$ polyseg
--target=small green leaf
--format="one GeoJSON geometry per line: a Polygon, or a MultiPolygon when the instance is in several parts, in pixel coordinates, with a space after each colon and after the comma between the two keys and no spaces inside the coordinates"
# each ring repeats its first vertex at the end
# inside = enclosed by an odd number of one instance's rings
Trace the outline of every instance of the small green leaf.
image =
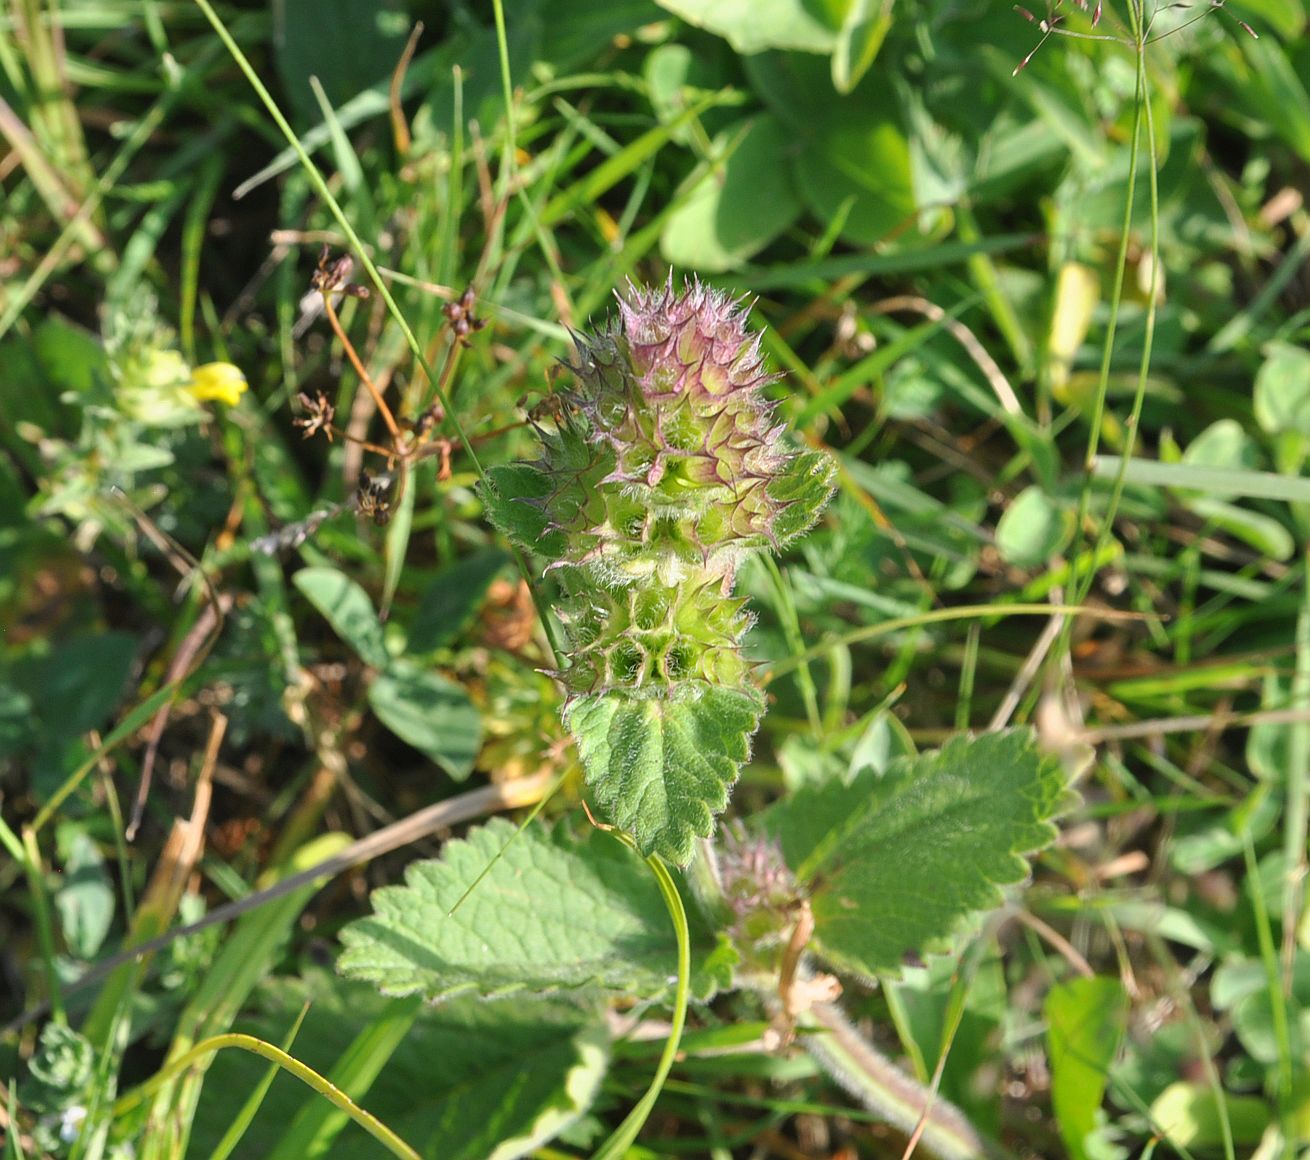
{"type": "MultiPolygon", "coordinates": [[[[1182,462],[1193,466],[1246,471],[1259,467],[1257,446],[1240,423],[1232,419],[1221,419],[1209,425],[1190,442],[1182,456],[1182,462]]],[[[1215,499],[1233,499],[1235,494],[1212,489],[1204,493],[1215,499]]]]}
{"type": "Polygon", "coordinates": [[[828,21],[816,16],[816,9],[823,13],[823,6],[807,3],[803,0],[659,0],[660,6],[692,25],[726,38],[738,54],[747,55],[771,48],[789,49],[808,53],[830,53],[837,45],[837,29],[828,21]]]}
{"type": "Polygon", "coordinates": [[[113,460],[113,471],[118,478],[132,474],[143,473],[167,466],[175,460],[171,450],[163,447],[156,447],[145,444],[129,444],[113,460]]]}
{"type": "Polygon", "coordinates": [[[729,791],[750,751],[750,743],[763,709],[763,698],[754,688],[734,689],[686,681],[671,697],[634,697],[616,693],[581,697],[568,704],[563,719],[577,742],[587,780],[606,819],[632,835],[643,854],[655,853],[680,866],[691,861],[695,839],[712,834],[715,817],[726,807],[729,791]]]}
{"type": "Polygon", "coordinates": [[[1005,510],[996,528],[996,546],[1003,559],[1016,568],[1039,568],[1069,543],[1074,529],[1074,513],[1036,485],[1024,489],[1005,510]]]}
{"type": "Polygon", "coordinates": [[[857,86],[874,61],[892,24],[893,0],[855,0],[848,7],[832,56],[832,77],[835,88],[841,93],[849,93],[857,86]]]}
{"type": "Polygon", "coordinates": [[[548,531],[548,517],[542,508],[533,501],[547,497],[551,491],[551,480],[531,464],[516,463],[493,467],[487,473],[487,484],[479,488],[490,522],[513,543],[525,549],[549,558],[556,558],[564,552],[568,540],[561,531],[548,531]]]}
{"type": "Polygon", "coordinates": [[[1089,1154],[1085,1139],[1094,1131],[1110,1068],[1126,1030],[1129,1005],[1127,995],[1118,979],[1108,977],[1076,978],[1053,986],[1044,1003],[1050,1064],[1052,1105],[1062,1137],[1074,1160],[1087,1160],[1089,1154]]]}
{"type": "Polygon", "coordinates": [[[1310,435],[1310,353],[1300,347],[1282,343],[1271,343],[1266,349],[1266,359],[1257,373],[1254,390],[1254,415],[1263,430],[1272,435],[1287,431],[1310,435]]]}
{"type": "Polygon", "coordinates": [[[422,594],[409,630],[408,649],[410,653],[430,652],[451,642],[462,632],[477,612],[493,579],[511,560],[503,550],[491,549],[460,560],[442,570],[432,581],[422,594]]]}
{"type": "Polygon", "coordinates": [[[380,668],[389,662],[381,626],[370,598],[361,586],[338,570],[328,567],[301,568],[293,577],[294,584],[329,622],[336,633],[368,664],[380,668]]]}
{"type": "Polygon", "coordinates": [[[37,328],[33,340],[36,355],[49,378],[49,384],[56,396],[66,389],[85,395],[98,386],[104,387],[108,383],[109,365],[102,342],[92,333],[60,318],[49,318],[37,328]]]}
{"type": "MultiPolygon", "coordinates": [[[[1253,960],[1232,960],[1223,966],[1212,984],[1215,1005],[1229,1008],[1233,1027],[1243,1047],[1252,1058],[1272,1067],[1277,1063],[1283,1050],[1284,1038],[1263,965],[1253,960]]],[[[1310,1040],[1310,953],[1297,950],[1292,963],[1290,1003],[1286,1001],[1292,1015],[1287,1021],[1287,1033],[1293,1058],[1304,1059],[1310,1040]]]]}
{"type": "Polygon", "coordinates": [[[481,717],[461,686],[439,675],[398,660],[378,674],[369,687],[368,700],[379,720],[400,738],[442,765],[454,780],[463,780],[470,774],[481,743],[481,717]]]}
{"type": "MultiPolygon", "coordinates": [[[[676,963],[676,941],[656,880],[640,860],[612,837],[593,831],[581,842],[536,826],[519,832],[507,821],[496,819],[447,844],[442,859],[410,864],[404,887],[385,887],[372,894],[373,916],[353,922],[341,932],[346,949],[337,966],[347,976],[370,980],[388,995],[422,994],[432,1001],[468,992],[490,999],[527,991],[542,995],[588,991],[654,996],[665,992],[676,963]]],[[[694,991],[705,998],[727,981],[713,935],[693,922],[694,991]]]]}
{"type": "Polygon", "coordinates": [[[733,146],[723,165],[707,170],[668,219],[661,237],[661,251],[669,263],[710,273],[735,269],[789,227],[802,212],[802,205],[782,160],[796,144],[774,116],[763,114],[725,130],[715,142],[716,151],[733,146]]]}
{"type": "MultiPolygon", "coordinates": [[[[1268,787],[1261,787],[1243,799],[1235,806],[1216,815],[1208,813],[1190,821],[1180,819],[1179,831],[1170,846],[1169,861],[1178,872],[1189,877],[1204,873],[1231,859],[1241,857],[1246,842],[1263,839],[1282,818],[1283,800],[1279,794],[1267,792],[1268,787]]],[[[1286,734],[1286,726],[1276,726],[1277,731],[1286,734]]],[[[1256,735],[1253,728],[1249,738],[1254,739],[1256,735]]],[[[1260,774],[1259,770],[1252,766],[1253,772],[1260,774]]]]}
{"type": "Polygon", "coordinates": [[[1038,754],[1030,731],[1016,730],[976,738],[956,737],[939,751],[895,761],[882,777],[867,770],[848,783],[839,780],[803,789],[768,812],[765,825],[782,843],[785,859],[801,883],[812,886],[811,904],[816,924],[815,949],[836,966],[867,976],[898,971],[906,953],[933,949],[966,919],[1001,902],[1000,886],[1021,880],[1028,870],[1024,856],[1047,845],[1056,836],[1051,820],[1070,804],[1070,797],[1059,762],[1038,754]]]}
{"type": "Polygon", "coordinates": [[[1234,1145],[1254,1145],[1259,1142],[1270,1120],[1270,1109],[1263,1099],[1253,1096],[1236,1096],[1224,1093],[1222,1109],[1214,1091],[1208,1086],[1180,1081],[1169,1086],[1152,1104],[1150,1110],[1151,1123],[1172,1148],[1207,1150],[1224,1146],[1229,1134],[1234,1145]]]}
{"type": "Polygon", "coordinates": [[[95,842],[78,826],[70,824],[59,829],[58,844],[64,863],[63,881],[53,899],[60,918],[60,926],[70,953],[83,960],[91,960],[99,950],[112,925],[115,901],[114,891],[108,876],[105,860],[95,842]]]}

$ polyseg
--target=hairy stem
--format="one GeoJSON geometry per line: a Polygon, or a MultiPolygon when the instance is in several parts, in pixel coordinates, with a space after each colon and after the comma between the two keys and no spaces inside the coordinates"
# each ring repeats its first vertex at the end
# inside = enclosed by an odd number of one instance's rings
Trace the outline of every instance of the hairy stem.
{"type": "Polygon", "coordinates": [[[837,1004],[817,1002],[801,1020],[804,1047],[832,1078],[866,1107],[909,1136],[923,1119],[924,1125],[919,1142],[921,1151],[940,1160],[1001,1160],[1008,1155],[993,1142],[986,1140],[957,1108],[908,1075],[879,1052],[858,1032],[837,1004]]]}

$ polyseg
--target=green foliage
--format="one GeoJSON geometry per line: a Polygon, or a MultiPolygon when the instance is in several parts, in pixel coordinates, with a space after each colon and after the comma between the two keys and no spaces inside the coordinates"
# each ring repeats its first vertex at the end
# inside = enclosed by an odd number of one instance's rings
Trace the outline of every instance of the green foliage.
{"type": "Polygon", "coordinates": [[[695,839],[711,834],[715,816],[726,806],[732,784],[749,754],[749,743],[763,710],[763,699],[753,690],[684,683],[670,697],[630,699],[607,694],[577,697],[565,709],[565,722],[575,738],[598,803],[613,823],[632,834],[641,850],[654,850],[683,866],[693,857],[695,839]]]}
{"type": "MultiPolygon", "coordinates": [[[[609,1054],[608,1035],[597,1007],[521,998],[513,1004],[488,1004],[462,998],[413,1011],[404,1033],[371,1083],[346,1089],[423,1154],[479,1158],[496,1154],[498,1143],[506,1156],[524,1155],[563,1130],[586,1110],[596,1096],[609,1054]]],[[[259,990],[253,1010],[241,1019],[241,1031],[276,1040],[309,1001],[311,1005],[295,1041],[296,1056],[323,1074],[338,1077],[359,1037],[399,1007],[366,984],[344,983],[319,969],[308,969],[301,980],[272,979],[259,990]]],[[[198,1110],[193,1150],[207,1156],[229,1121],[232,1107],[254,1088],[262,1064],[241,1052],[217,1055],[198,1110]]],[[[241,1144],[252,1155],[285,1155],[306,1116],[319,1101],[288,1076],[273,1083],[241,1144]]],[[[384,1154],[375,1142],[349,1124],[315,1139],[315,1146],[365,1158],[384,1154]]]]}
{"type": "Polygon", "coordinates": [[[1017,567],[1030,568],[1038,567],[1067,546],[1073,535],[1074,513],[1037,487],[1030,487],[1021,492],[1008,507],[998,522],[996,530],[997,547],[1004,559],[1017,567]]]}
{"type": "Polygon", "coordinates": [[[28,1063],[29,1081],[24,1090],[24,1102],[39,1112],[59,1111],[82,1099],[93,1075],[95,1060],[93,1045],[71,1028],[52,1022],[42,1029],[39,1047],[28,1063]]]}
{"type": "Polygon", "coordinates": [[[368,693],[369,703],[381,722],[397,736],[442,765],[453,778],[463,781],[471,771],[481,743],[481,719],[463,688],[457,683],[402,661],[391,664],[374,678],[368,693]]]}
{"type": "Polygon", "coordinates": [[[460,560],[441,571],[422,593],[408,629],[407,650],[412,654],[428,653],[452,644],[466,631],[486,596],[492,580],[505,570],[510,561],[508,555],[499,549],[489,549],[460,560]]]}
{"type": "Polygon", "coordinates": [[[1085,1160],[1095,1154],[1087,1139],[1095,1128],[1107,1081],[1108,1070],[1116,1056],[1125,1031],[1128,1014],[1128,998],[1119,980],[1106,977],[1081,977],[1059,984],[1048,992],[1044,1005],[1052,1071],[1051,1090],[1053,1108],[1062,1136],[1072,1158],[1085,1160]]]}
{"type": "Polygon", "coordinates": [[[379,668],[386,666],[390,659],[379,622],[368,594],[345,574],[333,568],[302,568],[293,578],[294,584],[330,623],[334,630],[366,663],[379,668]]]}
{"type": "MultiPolygon", "coordinates": [[[[368,702],[380,721],[398,737],[442,765],[453,778],[463,781],[471,772],[481,744],[481,717],[461,685],[424,669],[403,657],[392,657],[385,642],[382,628],[367,592],[335,568],[305,568],[295,574],[294,584],[330,622],[335,631],[366,663],[379,670],[368,685],[368,702]]],[[[450,589],[452,577],[433,586],[437,594],[450,589]]],[[[425,604],[429,616],[436,597],[430,594],[425,604]]],[[[431,648],[432,627],[424,628],[431,648]]]]}
{"type": "Polygon", "coordinates": [[[712,144],[715,154],[723,156],[721,165],[707,167],[669,219],[661,237],[662,252],[672,265],[710,273],[734,269],[765,247],[793,223],[802,211],[800,198],[778,158],[788,155],[791,139],[780,121],[768,113],[725,127],[712,144]]]}
{"type": "Polygon", "coordinates": [[[206,1154],[253,1115],[233,1155],[371,1155],[375,1145],[305,1088],[227,1053],[123,1108],[152,1064],[233,1026],[282,1044],[312,998],[293,1049],[429,1156],[591,1152],[646,1087],[668,1045],[627,1034],[665,1019],[676,947],[642,863],[605,834],[580,838],[577,765],[602,816],[689,867],[695,988],[716,1001],[693,1006],[647,1150],[725,1155],[823,1105],[833,1151],[899,1151],[935,1084],[921,1153],[1063,1155],[1294,1155],[1310,1141],[1304,852],[1310,775],[1310,491],[1303,277],[1310,227],[1296,193],[1310,150],[1304,3],[1055,5],[1052,35],[1005,5],[905,6],[882,0],[506,0],[503,47],[489,6],[347,5],[334,23],[302,0],[219,11],[327,180],[314,185],[202,12],[107,2],[15,6],[0,30],[6,162],[0,206],[0,934],[26,1005],[0,995],[0,1021],[30,1019],[0,1043],[13,1153],[163,1160],[206,1154]],[[600,408],[642,393],[582,355],[627,354],[625,325],[601,322],[615,286],[664,284],[667,263],[751,295],[768,363],[785,371],[717,432],[715,468],[687,453],[705,410],[600,408]],[[474,829],[361,921],[355,888],[264,897],[264,885],[343,848],[344,834],[286,859],[328,820],[362,834],[398,818],[358,855],[414,835],[415,821],[531,802],[552,785],[546,827],[474,829]],[[322,240],[353,232],[356,283],[370,255],[415,336],[416,360],[380,299],[339,298],[339,324],[397,423],[392,433],[334,331],[301,300],[322,240]],[[69,975],[230,900],[253,909],[77,985],[69,975]],[[342,925],[366,963],[412,997],[396,1001],[317,966],[342,925]],[[1083,740],[1097,746],[1077,807],[1064,802],[1067,773],[1083,740]],[[756,487],[741,441],[776,450],[775,478],[756,487]],[[153,775],[136,839],[122,834],[148,756],[153,775]],[[389,507],[376,521],[360,505],[363,468],[389,507]],[[1068,840],[1029,864],[1066,808],[1068,840]],[[568,371],[556,365],[573,329],[590,332],[568,371]],[[416,15],[427,23],[404,70],[396,67],[416,15]],[[993,727],[1034,723],[1041,750],[993,727]],[[495,529],[528,559],[518,582],[495,529]],[[800,541],[834,483],[840,491],[822,524],[800,541]],[[795,1030],[791,1052],[757,1049],[795,1030]]]}
{"type": "Polygon", "coordinates": [[[111,928],[115,899],[105,860],[95,842],[81,827],[70,825],[61,828],[58,837],[64,868],[63,880],[53,898],[54,907],[60,918],[61,931],[69,951],[78,958],[88,960],[95,958],[111,928]]]}
{"type": "Polygon", "coordinates": [[[767,811],[765,825],[814,910],[814,950],[839,968],[867,976],[896,972],[907,956],[934,949],[964,921],[1001,902],[1000,886],[1019,882],[1028,871],[1024,856],[1045,846],[1055,837],[1051,819],[1071,806],[1060,764],[1037,753],[1031,735],[1018,730],[974,738],[956,737],[940,751],[893,762],[883,773],[865,769],[848,782],[839,778],[805,787],[767,811]]]}
{"type": "MultiPolygon", "coordinates": [[[[573,842],[561,827],[548,834],[535,827],[519,833],[506,822],[493,821],[448,845],[443,859],[410,864],[405,887],[384,887],[373,894],[374,914],[344,928],[340,969],[350,977],[368,979],[389,995],[421,994],[432,1001],[469,993],[490,999],[527,992],[539,995],[599,993],[656,995],[666,990],[675,962],[675,946],[662,899],[647,870],[615,839],[594,831],[585,842],[573,842]]],[[[699,932],[696,993],[706,998],[726,982],[724,972],[732,960],[703,927],[699,932]]]]}

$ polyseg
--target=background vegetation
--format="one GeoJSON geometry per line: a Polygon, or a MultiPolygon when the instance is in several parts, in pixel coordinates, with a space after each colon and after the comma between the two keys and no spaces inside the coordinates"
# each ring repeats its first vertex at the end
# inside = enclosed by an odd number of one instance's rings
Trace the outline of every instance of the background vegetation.
{"type": "MultiPolygon", "coordinates": [[[[605,314],[616,286],[692,273],[753,297],[787,422],[839,456],[839,492],[821,526],[784,561],[744,572],[770,707],[732,808],[744,815],[824,777],[1010,722],[1028,722],[1079,777],[1080,802],[1026,884],[946,955],[914,954],[880,987],[847,980],[843,1004],[871,1040],[1014,1156],[1299,1155],[1310,1142],[1310,921],[1304,888],[1310,755],[1310,537],[1307,164],[1310,160],[1310,44],[1301,0],[1019,10],[997,3],[507,0],[500,34],[489,5],[289,0],[219,10],[345,213],[339,220],[202,9],[186,2],[14,2],[0,19],[0,959],[0,1075],[11,1081],[0,1115],[9,1155],[120,1155],[148,1105],[154,1137],[134,1153],[362,1155],[373,1145],[314,1094],[253,1056],[228,1051],[154,1105],[130,1102],[169,1053],[235,1028],[284,1044],[312,999],[290,1050],[394,1126],[434,1125],[466,1077],[434,1064],[472,1037],[512,1068],[574,1033],[567,1011],[542,1016],[529,1045],[495,1022],[495,1005],[424,1009],[332,975],[340,929],[455,825],[553,793],[544,813],[575,825],[579,790],[530,596],[482,513],[474,458],[499,464],[531,453],[523,410],[544,404],[572,328],[605,314]],[[309,297],[321,250],[353,251],[345,220],[383,274],[432,373],[425,373],[378,294],[340,300],[341,321],[371,378],[434,454],[414,455],[399,489],[377,452],[312,429],[320,392],[349,436],[388,442],[376,403],[309,297]],[[338,854],[337,874],[175,939],[140,968],[113,956],[338,854]],[[484,327],[459,335],[451,305],[468,286],[484,327]],[[433,376],[452,402],[434,412],[433,376]]],[[[906,1143],[801,1054],[758,1049],[768,1015],[739,995],[701,1008],[637,1155],[897,1156],[906,1143]]],[[[660,1051],[659,1009],[634,1009],[616,1029],[605,1079],[563,1101],[545,1156],[586,1155],[642,1092],[660,1051]]]]}

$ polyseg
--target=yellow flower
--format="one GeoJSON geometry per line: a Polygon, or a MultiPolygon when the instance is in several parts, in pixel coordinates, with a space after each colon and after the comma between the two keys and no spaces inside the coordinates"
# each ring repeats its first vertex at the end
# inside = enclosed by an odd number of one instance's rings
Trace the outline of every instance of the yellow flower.
{"type": "Polygon", "coordinates": [[[198,401],[218,400],[227,406],[236,406],[241,395],[247,390],[248,385],[244,373],[231,363],[214,362],[197,367],[192,373],[191,381],[185,389],[198,401]]]}

